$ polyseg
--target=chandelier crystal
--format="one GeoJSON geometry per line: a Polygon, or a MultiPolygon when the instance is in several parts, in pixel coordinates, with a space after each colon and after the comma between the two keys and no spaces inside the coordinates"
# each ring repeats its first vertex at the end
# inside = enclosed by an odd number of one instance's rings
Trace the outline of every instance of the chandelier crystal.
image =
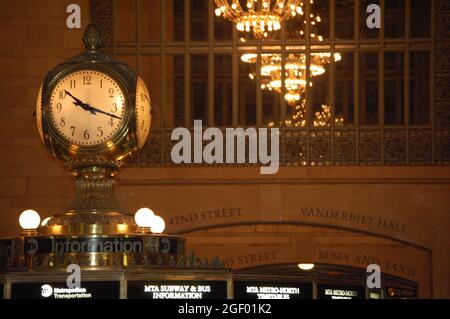
{"type": "MultiPolygon", "coordinates": [[[[214,13],[218,16],[222,16],[226,19],[231,21],[236,24],[236,30],[243,32],[249,32],[253,31],[255,38],[260,39],[266,38],[270,32],[281,30],[281,23],[286,20],[290,19],[299,15],[304,16],[304,5],[303,0],[248,0],[244,1],[234,0],[215,0],[217,7],[214,13]],[[244,9],[241,4],[246,2],[244,9]]],[[[320,19],[320,17],[313,17],[313,19],[320,19]]],[[[310,0],[312,4],[314,0],[310,0]]]]}
{"type": "MultiPolygon", "coordinates": [[[[306,100],[302,99],[300,103],[293,107],[293,113],[289,115],[288,119],[285,120],[285,127],[294,127],[301,128],[306,127],[307,123],[306,112],[306,100]]],[[[317,128],[326,127],[330,127],[332,123],[332,107],[326,104],[322,105],[320,110],[315,112],[313,120],[313,126],[317,128]]],[[[342,115],[335,115],[334,120],[334,127],[340,127],[344,126],[344,119],[342,115]]],[[[269,123],[269,127],[276,126],[274,122],[269,123]]]]}
{"type": "MultiPolygon", "coordinates": [[[[285,60],[284,67],[285,77],[284,81],[285,93],[285,99],[290,104],[295,104],[299,102],[304,94],[307,85],[312,86],[312,82],[307,83],[306,68],[306,53],[296,53],[288,55],[285,60]]],[[[281,54],[261,54],[261,88],[264,90],[275,91],[282,94],[282,82],[283,67],[281,54]]],[[[332,55],[328,52],[310,53],[310,77],[316,77],[326,73],[325,65],[331,63],[332,55]]],[[[241,56],[241,61],[247,63],[256,64],[258,55],[253,53],[249,53],[241,56]]],[[[336,62],[341,60],[341,54],[335,53],[333,57],[336,62]]],[[[250,79],[255,79],[255,74],[253,73],[249,74],[250,79]]]]}

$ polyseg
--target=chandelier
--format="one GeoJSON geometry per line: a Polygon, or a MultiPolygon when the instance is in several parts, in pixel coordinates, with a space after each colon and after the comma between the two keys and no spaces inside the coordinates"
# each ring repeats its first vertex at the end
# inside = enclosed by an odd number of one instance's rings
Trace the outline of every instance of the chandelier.
{"type": "MultiPolygon", "coordinates": [[[[311,86],[314,84],[311,81],[307,82],[306,69],[306,53],[301,53],[297,54],[288,54],[283,67],[281,54],[261,54],[261,88],[264,90],[275,91],[282,94],[282,80],[283,68],[285,75],[284,83],[285,93],[284,99],[290,104],[295,104],[300,101],[305,92],[307,86],[311,86]]],[[[311,53],[309,63],[310,77],[316,77],[326,73],[325,65],[331,63],[332,55],[328,52],[322,52],[318,53],[311,53]]],[[[241,56],[241,61],[247,63],[256,64],[258,55],[253,53],[249,53],[241,56]]],[[[333,57],[336,62],[341,60],[342,56],[338,53],[334,53],[333,57]]],[[[255,73],[250,73],[249,76],[251,79],[255,79],[255,73]]]]}
{"type": "MultiPolygon", "coordinates": [[[[266,38],[270,32],[277,31],[281,29],[282,22],[298,15],[304,16],[304,5],[303,0],[246,0],[246,5],[245,9],[240,4],[245,2],[244,0],[215,0],[217,7],[214,13],[218,16],[222,16],[226,19],[231,21],[236,24],[236,30],[243,32],[249,32],[253,31],[255,38],[260,39],[266,38]]],[[[313,17],[313,19],[320,19],[320,17],[313,17]]],[[[312,4],[314,0],[310,0],[312,4]]]]}

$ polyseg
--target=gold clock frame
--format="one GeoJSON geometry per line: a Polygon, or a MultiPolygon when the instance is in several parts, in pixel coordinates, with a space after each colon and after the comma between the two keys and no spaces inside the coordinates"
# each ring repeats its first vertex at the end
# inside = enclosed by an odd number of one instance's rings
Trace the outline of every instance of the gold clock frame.
{"type": "Polygon", "coordinates": [[[132,153],[138,150],[137,136],[131,136],[136,134],[136,116],[134,106],[136,99],[135,94],[130,92],[129,87],[135,87],[137,82],[137,73],[133,83],[126,83],[120,75],[109,67],[100,64],[88,63],[77,64],[63,69],[53,78],[42,94],[42,123],[44,142],[46,147],[52,155],[61,160],[69,162],[72,161],[78,161],[83,158],[96,158],[116,161],[119,167],[123,159],[132,153]],[[112,78],[120,87],[124,95],[124,116],[121,125],[111,138],[107,141],[92,146],[75,144],[62,137],[50,119],[50,101],[53,91],[62,79],[75,72],[84,70],[100,72],[112,78]]]}

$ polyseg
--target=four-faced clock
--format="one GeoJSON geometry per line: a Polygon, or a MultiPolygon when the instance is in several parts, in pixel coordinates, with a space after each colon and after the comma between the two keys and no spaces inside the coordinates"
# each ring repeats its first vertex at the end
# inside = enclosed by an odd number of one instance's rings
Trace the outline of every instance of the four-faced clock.
{"type": "Polygon", "coordinates": [[[132,154],[142,149],[148,138],[151,126],[151,100],[149,92],[142,78],[129,66],[100,51],[102,44],[102,36],[97,26],[92,24],[87,27],[83,40],[86,51],[57,66],[49,72],[44,80],[38,97],[36,114],[40,136],[45,146],[52,155],[66,163],[71,167],[107,165],[118,167],[122,166],[127,158],[132,154]]]}
{"type": "Polygon", "coordinates": [[[45,147],[55,158],[63,162],[71,171],[76,180],[75,187],[75,199],[65,211],[49,221],[44,231],[49,233],[86,234],[121,234],[130,230],[134,223],[133,217],[120,206],[113,192],[114,178],[120,168],[132,154],[141,150],[149,136],[151,121],[151,99],[145,83],[132,68],[101,51],[103,40],[100,30],[95,24],[90,24],[86,29],[83,39],[86,51],[56,66],[50,70],[44,80],[38,97],[36,114],[38,130],[45,147]]]}
{"type": "Polygon", "coordinates": [[[92,70],[81,70],[69,74],[62,78],[54,88],[50,95],[49,112],[52,125],[55,128],[62,138],[78,146],[95,146],[111,139],[121,126],[124,117],[125,105],[125,95],[119,83],[109,76],[101,72],[92,70]]]}

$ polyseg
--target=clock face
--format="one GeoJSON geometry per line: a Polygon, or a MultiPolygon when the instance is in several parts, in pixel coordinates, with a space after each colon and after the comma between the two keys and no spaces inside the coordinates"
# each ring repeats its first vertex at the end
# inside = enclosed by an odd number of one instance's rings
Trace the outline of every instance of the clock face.
{"type": "Polygon", "coordinates": [[[42,84],[41,87],[40,87],[37,99],[36,110],[36,118],[39,135],[42,141],[44,141],[44,137],[42,125],[42,84]]]}
{"type": "Polygon", "coordinates": [[[101,72],[92,70],[82,70],[70,74],[60,80],[52,92],[50,100],[50,116],[52,124],[63,138],[75,144],[82,146],[96,146],[109,140],[113,137],[120,127],[123,121],[125,106],[124,92],[116,81],[107,75],[101,72]]]}
{"type": "Polygon", "coordinates": [[[151,124],[151,100],[150,95],[146,86],[144,82],[141,77],[138,77],[137,83],[136,94],[136,118],[137,136],[139,149],[143,147],[147,140],[150,132],[151,124]]]}

